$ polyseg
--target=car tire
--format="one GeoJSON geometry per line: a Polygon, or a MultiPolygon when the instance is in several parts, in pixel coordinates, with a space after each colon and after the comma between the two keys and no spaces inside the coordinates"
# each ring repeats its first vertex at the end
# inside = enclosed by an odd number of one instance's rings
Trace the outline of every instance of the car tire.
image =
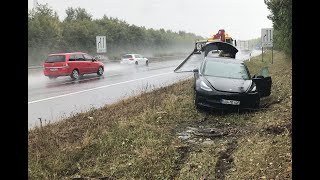
{"type": "Polygon", "coordinates": [[[98,76],[102,76],[104,72],[104,70],[102,66],[99,67],[97,72],[98,76]]]}
{"type": "Polygon", "coordinates": [[[147,67],[149,63],[147,59],[146,64],[147,67]]]}
{"type": "Polygon", "coordinates": [[[138,61],[135,61],[135,65],[138,65],[138,61]]]}
{"type": "Polygon", "coordinates": [[[76,69],[74,69],[71,74],[70,77],[74,80],[78,80],[80,77],[79,71],[76,69]]]}
{"type": "Polygon", "coordinates": [[[195,108],[197,111],[201,111],[202,109],[201,105],[199,105],[198,100],[199,102],[198,97],[198,96],[195,90],[194,92],[194,104],[195,108]]]}

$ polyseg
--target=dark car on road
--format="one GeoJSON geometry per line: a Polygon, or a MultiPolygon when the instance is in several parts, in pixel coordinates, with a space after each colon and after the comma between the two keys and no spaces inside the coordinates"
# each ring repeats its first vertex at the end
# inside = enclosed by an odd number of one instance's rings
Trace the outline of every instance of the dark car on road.
{"type": "Polygon", "coordinates": [[[204,107],[217,108],[217,109],[234,108],[255,109],[259,107],[261,97],[270,96],[272,80],[268,73],[268,69],[264,68],[259,76],[251,77],[250,73],[246,65],[241,61],[228,58],[218,58],[206,57],[199,68],[193,70],[195,79],[194,84],[194,89],[195,93],[194,102],[197,109],[204,107]]]}

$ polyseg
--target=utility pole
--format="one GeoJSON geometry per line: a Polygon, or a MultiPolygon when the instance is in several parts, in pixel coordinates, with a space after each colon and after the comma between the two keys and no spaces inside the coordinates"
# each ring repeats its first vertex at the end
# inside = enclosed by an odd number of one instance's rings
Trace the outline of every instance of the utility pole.
{"type": "Polygon", "coordinates": [[[263,46],[262,48],[262,63],[263,61],[263,46]]]}

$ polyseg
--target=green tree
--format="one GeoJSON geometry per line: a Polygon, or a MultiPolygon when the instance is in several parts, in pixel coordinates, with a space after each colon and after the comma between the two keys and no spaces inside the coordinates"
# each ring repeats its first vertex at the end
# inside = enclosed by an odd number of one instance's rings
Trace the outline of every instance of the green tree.
{"type": "Polygon", "coordinates": [[[31,10],[28,14],[28,62],[39,62],[43,61],[46,57],[48,51],[52,51],[58,48],[60,41],[62,37],[62,30],[61,23],[58,16],[56,12],[49,8],[47,4],[43,5],[40,5],[36,8],[31,10]]]}
{"type": "Polygon", "coordinates": [[[83,51],[93,55],[96,53],[95,36],[106,36],[107,49],[109,58],[119,58],[120,55],[126,53],[145,53],[157,55],[161,54],[183,52],[190,52],[193,48],[195,39],[204,39],[192,33],[187,33],[183,31],[175,32],[161,28],[159,30],[131,25],[124,21],[117,18],[107,17],[105,14],[102,18],[93,20],[92,15],[82,8],[73,8],[69,7],[66,11],[66,18],[61,22],[56,12],[46,5],[40,5],[35,9],[28,12],[28,61],[33,64],[41,63],[49,53],[62,52],[83,51]]]}
{"type": "Polygon", "coordinates": [[[92,19],[92,15],[87,12],[84,8],[81,8],[79,7],[75,9],[71,7],[70,7],[66,9],[66,13],[67,15],[65,19],[65,21],[80,20],[87,20],[91,21],[92,19]]]}
{"type": "Polygon", "coordinates": [[[271,20],[272,20],[274,29],[274,47],[285,52],[287,55],[291,56],[292,50],[292,0],[264,0],[264,1],[271,13],[272,14],[267,17],[271,20]]]}

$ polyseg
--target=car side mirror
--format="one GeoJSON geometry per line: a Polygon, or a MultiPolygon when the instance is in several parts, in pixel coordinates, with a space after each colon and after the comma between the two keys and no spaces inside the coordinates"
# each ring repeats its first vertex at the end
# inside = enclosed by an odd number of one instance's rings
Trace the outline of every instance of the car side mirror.
{"type": "Polygon", "coordinates": [[[194,68],[193,73],[199,73],[199,69],[195,69],[194,68]]]}

